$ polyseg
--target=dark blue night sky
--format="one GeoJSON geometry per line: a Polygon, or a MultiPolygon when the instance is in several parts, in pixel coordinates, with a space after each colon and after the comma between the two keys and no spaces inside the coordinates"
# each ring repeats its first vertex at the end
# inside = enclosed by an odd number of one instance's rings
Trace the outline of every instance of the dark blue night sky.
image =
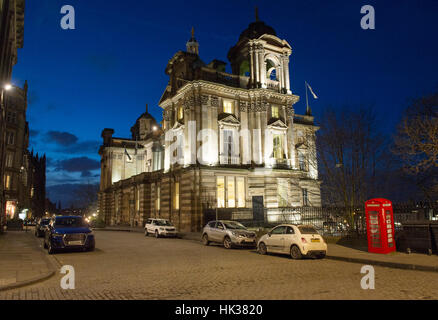
{"type": "Polygon", "coordinates": [[[105,0],[40,0],[26,2],[25,40],[13,76],[14,84],[22,86],[26,78],[29,83],[29,101],[28,116],[31,132],[31,148],[40,153],[46,153],[49,159],[46,185],[99,182],[99,154],[100,135],[103,128],[114,128],[117,136],[129,137],[131,126],[149,103],[149,111],[161,121],[161,111],[157,104],[168,81],[164,70],[169,59],[179,50],[184,50],[193,25],[200,48],[201,59],[207,63],[215,58],[225,61],[228,50],[236,43],[241,32],[254,20],[254,7],[258,5],[260,19],[275,29],[279,37],[287,40],[293,48],[291,59],[291,82],[293,92],[302,98],[296,106],[296,113],[305,113],[304,81],[308,81],[321,99],[311,102],[316,119],[330,105],[340,108],[344,106],[374,105],[389,134],[393,130],[410,99],[436,90],[438,86],[438,40],[438,0],[375,1],[312,1],[174,1],[105,0]],[[62,30],[60,26],[60,8],[66,4],[73,5],[76,11],[76,30],[62,30]],[[376,30],[364,30],[360,29],[361,7],[367,4],[373,5],[376,11],[376,30]]]}

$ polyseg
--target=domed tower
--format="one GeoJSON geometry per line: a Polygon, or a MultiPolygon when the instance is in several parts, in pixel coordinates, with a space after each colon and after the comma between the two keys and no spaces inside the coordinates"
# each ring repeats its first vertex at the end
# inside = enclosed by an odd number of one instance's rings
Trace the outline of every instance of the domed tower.
{"type": "Polygon", "coordinates": [[[265,88],[274,90],[283,93],[291,94],[289,75],[289,58],[292,52],[292,49],[288,42],[277,37],[275,30],[263,22],[259,20],[258,10],[256,7],[256,21],[251,23],[241,34],[236,45],[229,50],[228,57],[231,64],[233,74],[250,77],[249,88],[265,88]]]}
{"type": "Polygon", "coordinates": [[[146,140],[148,136],[154,132],[154,130],[158,130],[160,128],[159,127],[156,121],[152,115],[148,112],[148,106],[146,103],[146,112],[141,115],[137,120],[135,124],[131,129],[132,137],[133,140],[146,140]]]}

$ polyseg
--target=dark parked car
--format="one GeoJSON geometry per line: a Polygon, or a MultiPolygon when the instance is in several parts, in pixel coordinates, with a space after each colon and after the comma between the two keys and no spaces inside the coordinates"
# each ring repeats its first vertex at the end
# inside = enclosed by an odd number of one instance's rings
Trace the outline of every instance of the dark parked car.
{"type": "Polygon", "coordinates": [[[50,222],[50,218],[41,218],[37,223],[35,227],[35,235],[36,237],[40,237],[44,236],[45,232],[46,229],[50,222]]]}
{"type": "Polygon", "coordinates": [[[60,250],[70,250],[79,249],[85,251],[93,251],[95,247],[95,240],[94,235],[88,224],[81,216],[58,216],[51,219],[45,234],[44,243],[44,247],[48,249],[48,253],[52,254],[60,250]]]}

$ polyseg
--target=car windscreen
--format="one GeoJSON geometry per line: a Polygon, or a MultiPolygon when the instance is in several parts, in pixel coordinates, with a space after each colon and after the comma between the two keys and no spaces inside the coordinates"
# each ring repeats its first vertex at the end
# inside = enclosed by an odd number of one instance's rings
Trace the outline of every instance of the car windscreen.
{"type": "Polygon", "coordinates": [[[55,221],[55,226],[58,227],[87,227],[87,225],[83,220],[82,218],[78,217],[75,217],[71,218],[57,218],[55,221]]]}
{"type": "Polygon", "coordinates": [[[243,230],[247,230],[246,227],[241,224],[237,222],[223,222],[227,229],[234,229],[243,230]]]}
{"type": "Polygon", "coordinates": [[[299,226],[298,228],[301,234],[318,234],[318,233],[315,228],[314,228],[310,226],[299,226]]]}
{"type": "Polygon", "coordinates": [[[156,220],[155,223],[155,225],[162,226],[172,226],[172,224],[168,221],[160,220],[156,220]]]}

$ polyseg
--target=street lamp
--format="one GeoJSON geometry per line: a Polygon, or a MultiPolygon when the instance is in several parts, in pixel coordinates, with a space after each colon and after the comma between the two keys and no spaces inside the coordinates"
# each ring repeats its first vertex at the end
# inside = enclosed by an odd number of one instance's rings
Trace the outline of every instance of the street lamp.
{"type": "Polygon", "coordinates": [[[12,85],[8,83],[4,85],[4,90],[8,91],[12,89],[12,85]]]}

